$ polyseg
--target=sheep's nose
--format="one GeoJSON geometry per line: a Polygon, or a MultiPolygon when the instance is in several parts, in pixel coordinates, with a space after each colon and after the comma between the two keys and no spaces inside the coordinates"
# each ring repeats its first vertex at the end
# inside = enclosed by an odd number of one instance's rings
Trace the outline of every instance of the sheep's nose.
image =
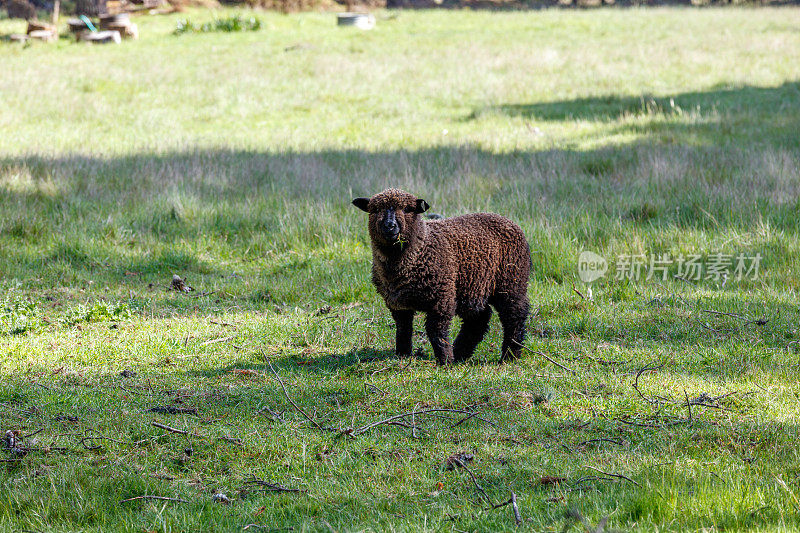
{"type": "Polygon", "coordinates": [[[383,221],[383,226],[388,229],[397,227],[396,219],[394,213],[390,211],[387,211],[386,215],[383,221]]]}
{"type": "Polygon", "coordinates": [[[396,235],[399,229],[394,212],[387,210],[386,215],[383,220],[381,224],[382,228],[385,233],[392,235],[396,235]]]}

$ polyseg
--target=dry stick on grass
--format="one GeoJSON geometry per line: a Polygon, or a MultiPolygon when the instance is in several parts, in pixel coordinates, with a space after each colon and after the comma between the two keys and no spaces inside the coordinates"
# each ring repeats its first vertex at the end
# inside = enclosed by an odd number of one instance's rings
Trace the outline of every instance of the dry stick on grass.
{"type": "Polygon", "coordinates": [[[688,395],[685,389],[684,388],[684,392],[686,403],[686,404],[688,411],[689,420],[692,421],[693,417],[692,414],[691,403],[689,400],[688,395]]]}
{"type": "Polygon", "coordinates": [[[396,425],[399,420],[413,416],[417,416],[432,413],[452,413],[468,415],[464,420],[475,416],[477,413],[471,411],[456,409],[432,408],[419,411],[408,412],[392,416],[379,421],[368,424],[352,430],[348,430],[347,434],[351,436],[356,436],[365,432],[377,426],[385,424],[396,425]]]}
{"type": "Polygon", "coordinates": [[[768,324],[768,319],[762,318],[757,319],[753,320],[748,318],[745,316],[737,314],[704,309],[700,311],[702,312],[715,315],[727,316],[745,321],[746,324],[751,324],[751,323],[762,326],[768,324]]]}
{"type": "Polygon", "coordinates": [[[718,311],[702,309],[701,312],[716,315],[727,316],[744,320],[749,322],[750,320],[745,316],[733,313],[722,312],[718,311]]]}
{"type": "Polygon", "coordinates": [[[579,291],[576,288],[573,283],[572,288],[573,292],[575,292],[582,300],[586,300],[586,297],[579,291]]]}
{"type": "Polygon", "coordinates": [[[678,425],[687,421],[685,419],[681,419],[670,422],[666,422],[661,424],[652,424],[633,421],[626,420],[621,418],[613,418],[612,420],[623,423],[629,425],[638,427],[659,428],[663,428],[678,425]]]}
{"type": "MultiPolygon", "coordinates": [[[[726,409],[721,406],[707,403],[702,400],[708,400],[715,403],[722,399],[735,395],[739,394],[739,391],[734,391],[722,395],[713,397],[701,395],[700,397],[691,400],[691,404],[701,406],[714,408],[721,409],[726,409]]],[[[754,394],[754,390],[749,392],[743,393],[743,395],[750,395],[754,394]]],[[[755,382],[754,385],[759,386],[755,382]]]]}
{"type": "Polygon", "coordinates": [[[642,368],[637,372],[633,386],[637,393],[646,401],[651,404],[657,404],[661,402],[666,401],[662,398],[654,399],[646,397],[641,391],[638,386],[638,382],[640,377],[644,372],[649,371],[655,371],[665,366],[666,362],[656,366],[646,366],[642,368]]]}
{"type": "Polygon", "coordinates": [[[118,444],[129,445],[135,445],[139,442],[125,442],[101,435],[97,435],[95,436],[89,436],[81,438],[79,442],[85,449],[90,450],[97,450],[103,447],[100,445],[93,445],[87,444],[87,441],[95,441],[107,440],[118,444]]]}
{"type": "Polygon", "coordinates": [[[576,446],[582,446],[593,443],[606,442],[614,444],[620,446],[624,446],[624,441],[620,440],[616,440],[607,438],[595,438],[597,439],[592,439],[581,442],[576,446]]]}
{"type": "Polygon", "coordinates": [[[541,356],[546,359],[553,364],[573,374],[576,374],[575,370],[568,367],[559,363],[551,358],[545,354],[541,352],[532,350],[524,346],[521,347],[530,353],[541,356]]]}
{"type": "Polygon", "coordinates": [[[10,410],[18,412],[25,415],[31,416],[35,416],[37,413],[33,411],[16,408],[14,407],[4,403],[0,403],[0,407],[3,407],[10,410]]]}
{"type": "Polygon", "coordinates": [[[322,426],[321,426],[301,408],[294,401],[290,396],[288,392],[284,383],[274,368],[270,360],[267,356],[262,353],[262,357],[266,360],[271,370],[280,384],[283,390],[284,394],[287,399],[297,411],[298,411],[310,422],[318,429],[323,430],[322,426]]]}
{"type": "Polygon", "coordinates": [[[189,503],[188,500],[177,498],[166,497],[153,495],[142,495],[122,500],[118,503],[121,503],[139,500],[151,500],[170,501],[182,503],[189,503]]]}
{"type": "Polygon", "coordinates": [[[511,493],[511,497],[510,501],[512,506],[512,510],[514,515],[515,522],[518,526],[522,524],[522,518],[517,502],[517,498],[516,494],[512,491],[511,493]]]}
{"type": "MultiPolygon", "coordinates": [[[[202,438],[210,438],[207,436],[195,433],[191,433],[187,431],[171,427],[154,421],[152,425],[159,428],[173,433],[185,435],[193,437],[202,438]]],[[[224,436],[219,436],[215,438],[217,438],[240,446],[243,445],[242,439],[230,437],[224,436]]]]}
{"type": "Polygon", "coordinates": [[[498,504],[494,504],[486,492],[478,482],[477,478],[470,468],[469,469],[462,460],[456,457],[453,457],[453,462],[458,466],[466,470],[470,476],[475,487],[488,503],[491,509],[496,509],[511,505],[516,526],[522,524],[522,519],[517,502],[517,495],[511,490],[511,497],[508,501],[498,504]]]}
{"type": "Polygon", "coordinates": [[[597,468],[587,465],[583,465],[584,467],[598,472],[607,476],[626,480],[630,482],[636,486],[640,486],[640,484],[628,477],[620,474],[616,474],[603,471],[597,468]]]}
{"type": "Polygon", "coordinates": [[[236,325],[234,324],[229,323],[221,321],[209,320],[209,323],[222,326],[226,326],[236,328],[236,325]]]}
{"type": "Polygon", "coordinates": [[[453,462],[460,467],[467,471],[471,478],[474,485],[479,492],[484,498],[492,509],[497,508],[496,507],[489,496],[478,482],[475,475],[466,465],[460,458],[454,457],[453,462]]]}
{"type": "Polygon", "coordinates": [[[204,342],[200,344],[200,346],[204,346],[216,343],[224,342],[235,338],[235,334],[234,336],[230,336],[209,340],[204,342]]]}
{"type": "Polygon", "coordinates": [[[290,488],[276,483],[272,483],[261,480],[253,476],[252,479],[246,480],[244,483],[245,487],[254,485],[262,488],[258,490],[269,492],[282,492],[303,493],[308,492],[304,489],[290,488]]]}

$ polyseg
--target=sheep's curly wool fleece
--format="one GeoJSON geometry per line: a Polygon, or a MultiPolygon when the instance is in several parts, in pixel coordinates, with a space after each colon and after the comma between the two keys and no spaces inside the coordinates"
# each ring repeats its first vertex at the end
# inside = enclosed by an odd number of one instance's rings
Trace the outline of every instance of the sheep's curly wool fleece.
{"type": "MultiPolygon", "coordinates": [[[[508,219],[494,213],[477,213],[428,222],[414,210],[419,200],[413,195],[397,189],[389,189],[370,198],[367,208],[370,214],[369,228],[373,252],[373,282],[391,311],[419,311],[434,315],[449,326],[449,321],[455,314],[467,320],[476,319],[481,338],[488,324],[489,304],[496,309],[507,333],[510,328],[513,335],[504,344],[504,357],[508,348],[513,356],[519,355],[519,347],[511,344],[521,342],[528,310],[527,287],[531,264],[529,247],[521,228],[508,219]],[[397,242],[387,242],[380,231],[381,216],[387,210],[395,211],[400,233],[397,242]]],[[[460,344],[472,351],[472,343],[464,341],[460,344]]],[[[445,359],[452,359],[452,355],[444,352],[445,359]]],[[[456,359],[463,358],[464,354],[455,353],[456,359]]],[[[453,344],[458,352],[459,339],[453,344]]],[[[465,323],[462,331],[471,324],[465,323]]]]}

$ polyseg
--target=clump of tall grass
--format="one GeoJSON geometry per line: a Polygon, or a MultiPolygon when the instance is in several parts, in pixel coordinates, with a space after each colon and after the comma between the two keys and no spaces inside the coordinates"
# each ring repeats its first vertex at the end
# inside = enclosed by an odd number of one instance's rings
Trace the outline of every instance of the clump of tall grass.
{"type": "Polygon", "coordinates": [[[94,322],[115,321],[130,318],[132,314],[129,305],[122,303],[115,303],[99,302],[90,307],[81,305],[67,313],[63,320],[65,325],[72,325],[83,322],[94,322]]]}
{"type": "Polygon", "coordinates": [[[173,34],[178,35],[186,33],[232,32],[257,31],[261,29],[261,21],[254,17],[249,17],[245,18],[239,15],[217,19],[210,22],[200,24],[196,24],[188,19],[179,19],[173,34]]]}
{"type": "Polygon", "coordinates": [[[36,308],[34,303],[17,298],[7,298],[0,306],[0,335],[12,335],[21,334],[33,330],[38,326],[40,322],[36,315],[36,308]]]}

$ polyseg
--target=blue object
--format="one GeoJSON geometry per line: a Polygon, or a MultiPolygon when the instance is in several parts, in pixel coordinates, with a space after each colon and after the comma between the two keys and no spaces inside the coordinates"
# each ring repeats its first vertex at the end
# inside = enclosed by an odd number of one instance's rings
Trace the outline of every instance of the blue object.
{"type": "Polygon", "coordinates": [[[90,30],[91,31],[96,33],[97,29],[92,23],[90,19],[85,15],[80,15],[79,17],[81,21],[83,21],[90,30]]]}

